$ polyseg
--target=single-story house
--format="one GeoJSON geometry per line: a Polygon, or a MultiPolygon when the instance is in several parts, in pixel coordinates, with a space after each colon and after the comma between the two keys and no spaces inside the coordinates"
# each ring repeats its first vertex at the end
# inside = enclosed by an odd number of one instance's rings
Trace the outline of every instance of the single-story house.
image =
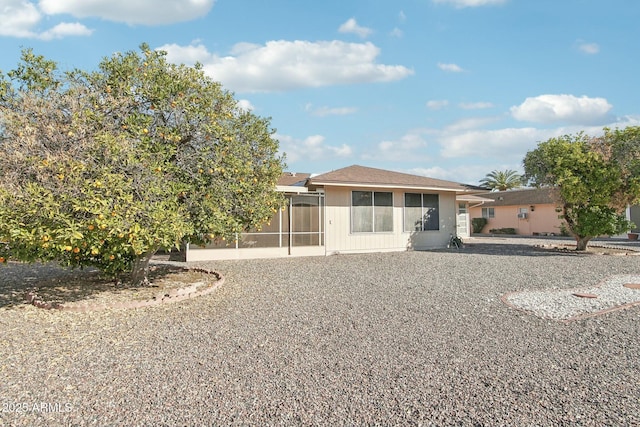
{"type": "Polygon", "coordinates": [[[355,165],[314,176],[307,174],[285,173],[278,183],[277,189],[285,195],[287,203],[262,229],[243,233],[232,243],[219,242],[203,247],[186,245],[186,261],[321,255],[348,253],[416,250],[445,247],[451,235],[469,236],[469,196],[479,189],[455,182],[355,165]]]}
{"type": "Polygon", "coordinates": [[[556,202],[553,196],[553,189],[547,188],[527,188],[514,190],[500,191],[477,194],[477,196],[491,200],[470,205],[470,218],[487,218],[487,223],[481,232],[488,233],[494,229],[515,229],[517,235],[561,235],[562,209],[556,202]]]}

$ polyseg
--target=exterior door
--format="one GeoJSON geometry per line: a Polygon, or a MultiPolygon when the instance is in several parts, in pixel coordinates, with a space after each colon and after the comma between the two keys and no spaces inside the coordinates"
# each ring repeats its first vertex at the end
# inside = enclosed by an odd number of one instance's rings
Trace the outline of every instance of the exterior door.
{"type": "Polygon", "coordinates": [[[456,232],[459,237],[465,238],[470,236],[469,229],[469,216],[467,207],[467,203],[458,203],[457,226],[456,232]]]}

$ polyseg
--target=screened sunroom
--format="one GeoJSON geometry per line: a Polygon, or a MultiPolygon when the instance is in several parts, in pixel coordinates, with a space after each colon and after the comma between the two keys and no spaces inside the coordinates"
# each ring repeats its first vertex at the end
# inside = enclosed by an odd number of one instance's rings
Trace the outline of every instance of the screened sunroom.
{"type": "Polygon", "coordinates": [[[189,245],[186,251],[186,261],[221,259],[263,258],[293,255],[324,255],[325,236],[324,225],[324,193],[320,191],[314,192],[307,192],[305,187],[297,189],[298,193],[285,193],[287,203],[284,207],[276,212],[269,222],[265,224],[260,228],[237,234],[235,241],[221,241],[210,244],[204,247],[189,245]]]}

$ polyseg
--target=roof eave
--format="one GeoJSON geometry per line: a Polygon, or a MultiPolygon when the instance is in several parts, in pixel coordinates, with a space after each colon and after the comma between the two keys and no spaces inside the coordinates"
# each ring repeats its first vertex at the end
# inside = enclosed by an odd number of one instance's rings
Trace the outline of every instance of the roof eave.
{"type": "Polygon", "coordinates": [[[354,187],[380,188],[389,189],[409,189],[433,191],[460,192],[465,192],[468,190],[457,188],[438,187],[430,186],[425,186],[406,184],[384,184],[360,182],[352,182],[310,181],[309,185],[318,186],[354,187]]]}

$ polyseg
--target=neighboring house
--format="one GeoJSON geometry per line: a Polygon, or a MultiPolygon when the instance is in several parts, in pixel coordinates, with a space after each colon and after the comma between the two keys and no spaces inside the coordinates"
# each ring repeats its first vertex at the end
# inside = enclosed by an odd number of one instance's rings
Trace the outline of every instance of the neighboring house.
{"type": "Polygon", "coordinates": [[[553,189],[545,188],[528,188],[523,189],[483,193],[476,195],[491,200],[470,205],[470,218],[485,217],[488,221],[482,232],[487,233],[494,229],[514,228],[518,235],[561,235],[561,206],[556,203],[552,193],[553,189]]]}
{"type": "Polygon", "coordinates": [[[640,205],[632,205],[627,208],[626,214],[627,218],[627,219],[634,223],[635,227],[630,231],[637,232],[635,233],[640,232],[640,205]]]}
{"type": "Polygon", "coordinates": [[[285,195],[287,203],[263,228],[239,235],[236,242],[220,242],[202,248],[188,245],[186,251],[186,261],[293,256],[324,255],[348,253],[416,250],[445,247],[451,234],[455,234],[459,216],[466,221],[459,234],[468,236],[468,201],[462,200],[469,193],[478,192],[476,188],[453,182],[355,165],[312,177],[307,174],[284,173],[276,188],[285,195]]]}

